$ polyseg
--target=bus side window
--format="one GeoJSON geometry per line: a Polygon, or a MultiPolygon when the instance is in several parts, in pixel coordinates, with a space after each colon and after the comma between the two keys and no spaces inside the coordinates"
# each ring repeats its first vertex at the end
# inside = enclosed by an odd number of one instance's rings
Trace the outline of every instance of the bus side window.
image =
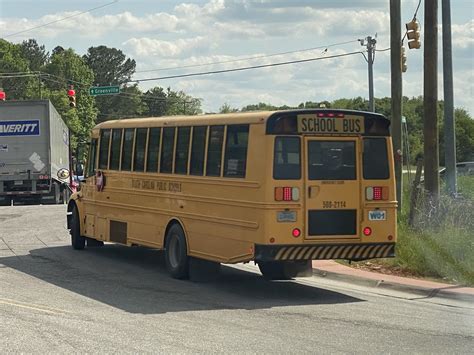
{"type": "Polygon", "coordinates": [[[248,143],[249,125],[230,125],[227,127],[226,144],[224,166],[224,177],[245,177],[246,171],[247,149],[248,143]]]}
{"type": "Polygon", "coordinates": [[[110,169],[113,170],[117,170],[119,169],[120,161],[120,151],[122,139],[122,129],[113,129],[112,132],[112,139],[110,157],[110,169]]]}
{"type": "Polygon", "coordinates": [[[130,171],[131,169],[132,152],[133,146],[134,133],[135,129],[131,128],[124,130],[124,136],[122,148],[122,152],[121,169],[123,171],[130,171]]]}
{"type": "Polygon", "coordinates": [[[161,132],[161,128],[151,128],[150,131],[149,136],[147,156],[147,160],[146,171],[149,172],[158,172],[158,161],[160,144],[161,132]]]}
{"type": "Polygon", "coordinates": [[[204,171],[204,167],[205,147],[206,141],[207,127],[203,126],[195,126],[193,129],[193,135],[192,144],[191,157],[190,174],[193,175],[202,176],[204,171]]]}
{"type": "Polygon", "coordinates": [[[89,177],[95,175],[95,168],[96,158],[97,146],[98,140],[96,139],[92,139],[91,142],[87,165],[88,165],[87,173],[87,177],[89,177]]]}
{"type": "Polygon", "coordinates": [[[144,172],[145,154],[147,134],[147,128],[138,128],[136,131],[135,145],[134,154],[133,167],[133,171],[144,172]]]}
{"type": "Polygon", "coordinates": [[[187,174],[188,159],[189,153],[190,131],[190,127],[179,127],[178,130],[175,158],[175,174],[187,174]]]}
{"type": "Polygon", "coordinates": [[[99,158],[99,169],[106,169],[109,167],[108,166],[109,145],[111,129],[106,129],[108,130],[101,130],[100,135],[100,139],[99,158]]]}
{"type": "Polygon", "coordinates": [[[206,176],[220,176],[221,168],[221,161],[224,129],[224,126],[211,126],[210,129],[208,146],[207,157],[206,176]]]}
{"type": "Polygon", "coordinates": [[[160,173],[172,173],[173,154],[175,134],[175,127],[168,127],[163,129],[163,135],[161,152],[160,173]]]}

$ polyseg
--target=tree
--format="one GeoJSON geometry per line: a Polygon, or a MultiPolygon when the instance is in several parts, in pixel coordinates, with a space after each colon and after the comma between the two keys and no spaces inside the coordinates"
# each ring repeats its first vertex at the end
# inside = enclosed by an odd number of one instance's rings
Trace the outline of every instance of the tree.
{"type": "Polygon", "coordinates": [[[83,57],[86,64],[93,70],[95,77],[95,84],[100,85],[120,85],[128,82],[135,72],[136,64],[135,60],[126,57],[124,53],[120,50],[115,48],[110,48],[102,45],[97,47],[90,47],[87,53],[83,57]]]}
{"type": "Polygon", "coordinates": [[[23,56],[20,47],[2,39],[0,39],[0,72],[5,74],[6,77],[0,77],[0,88],[3,88],[7,94],[9,99],[25,99],[37,96],[36,86],[37,80],[34,76],[26,76],[30,70],[28,61],[23,56]],[[11,75],[17,75],[12,78],[11,75]]]}
{"type": "Polygon", "coordinates": [[[94,80],[94,74],[81,57],[75,53],[73,49],[66,49],[56,47],[51,57],[50,61],[45,67],[45,71],[48,75],[42,77],[46,82],[45,98],[49,98],[63,118],[73,134],[72,142],[74,147],[77,142],[88,140],[90,132],[95,123],[98,112],[93,97],[89,96],[88,89],[92,84],[94,80]],[[66,92],[70,84],[73,84],[76,92],[76,101],[77,105],[75,109],[70,109],[68,98],[66,92]]]}
{"type": "Polygon", "coordinates": [[[45,46],[43,45],[40,46],[35,39],[29,39],[28,41],[24,41],[18,45],[21,53],[22,57],[28,61],[28,66],[31,71],[38,71],[42,70],[47,63],[49,58],[49,53],[45,50],[45,46]]]}
{"type": "MultiPolygon", "coordinates": [[[[127,83],[131,78],[135,71],[136,64],[135,60],[126,57],[124,53],[120,50],[115,48],[110,48],[102,45],[97,47],[90,47],[87,53],[83,56],[83,60],[93,70],[95,77],[94,84],[99,86],[116,85],[122,85],[127,83]]],[[[100,96],[95,99],[100,112],[100,121],[105,120],[109,117],[123,117],[132,114],[137,114],[143,111],[143,103],[135,97],[130,96],[126,99],[122,96],[100,96]],[[123,105],[124,101],[132,106],[123,105]],[[124,111],[119,111],[120,107],[124,111]]],[[[133,89],[123,89],[126,90],[131,90],[130,94],[142,94],[133,89]]]]}
{"type": "Polygon", "coordinates": [[[149,90],[143,95],[143,100],[147,106],[147,115],[154,117],[162,116],[166,115],[167,105],[167,92],[161,87],[155,87],[149,90]]]}
{"type": "Polygon", "coordinates": [[[220,113],[234,113],[239,111],[238,109],[234,108],[233,108],[227,103],[225,103],[220,107],[219,112],[220,113]]]}

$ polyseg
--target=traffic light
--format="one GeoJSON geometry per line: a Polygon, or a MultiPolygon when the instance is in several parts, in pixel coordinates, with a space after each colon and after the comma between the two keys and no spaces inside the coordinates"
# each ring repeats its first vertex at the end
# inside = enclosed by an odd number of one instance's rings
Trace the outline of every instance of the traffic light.
{"type": "Polygon", "coordinates": [[[419,32],[420,27],[418,22],[415,19],[410,22],[406,24],[408,43],[409,50],[414,48],[418,50],[421,46],[420,37],[420,30],[419,32]]]}
{"type": "Polygon", "coordinates": [[[0,101],[5,101],[6,99],[6,93],[2,90],[4,89],[0,88],[0,101]]]}
{"type": "Polygon", "coordinates": [[[75,108],[76,106],[76,102],[75,91],[73,85],[70,85],[70,87],[67,93],[69,100],[69,105],[71,108],[75,108]]]}
{"type": "Polygon", "coordinates": [[[405,52],[405,48],[403,45],[401,48],[401,69],[403,73],[407,71],[407,63],[406,65],[407,58],[405,52]]]}

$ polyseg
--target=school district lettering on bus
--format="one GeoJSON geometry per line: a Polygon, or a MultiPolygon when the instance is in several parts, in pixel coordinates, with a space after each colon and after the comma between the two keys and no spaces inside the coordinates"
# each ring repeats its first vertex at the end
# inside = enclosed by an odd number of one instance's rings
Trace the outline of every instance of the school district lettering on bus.
{"type": "Polygon", "coordinates": [[[380,114],[343,110],[314,109],[305,110],[130,119],[103,122],[92,130],[88,164],[85,181],[68,203],[68,224],[74,249],[111,242],[127,245],[141,245],[164,250],[167,269],[174,278],[187,278],[191,257],[198,260],[216,271],[220,264],[255,261],[266,279],[285,279],[307,273],[311,268],[311,260],[330,259],[360,260],[395,256],[397,204],[395,196],[393,149],[389,131],[389,121],[380,114]]]}

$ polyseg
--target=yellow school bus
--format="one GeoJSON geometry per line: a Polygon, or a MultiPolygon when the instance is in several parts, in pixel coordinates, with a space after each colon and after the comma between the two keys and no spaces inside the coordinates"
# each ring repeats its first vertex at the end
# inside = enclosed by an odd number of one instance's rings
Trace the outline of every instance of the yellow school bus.
{"type": "Polygon", "coordinates": [[[397,204],[395,190],[393,151],[389,130],[390,121],[380,114],[346,110],[313,109],[302,110],[143,118],[108,121],[97,125],[92,131],[87,171],[79,192],[73,195],[68,204],[68,227],[71,233],[72,246],[76,249],[112,242],[130,246],[140,245],[164,250],[167,270],[174,278],[185,278],[189,276],[190,261],[197,260],[213,265],[254,261],[258,264],[263,276],[269,279],[285,279],[309,272],[312,260],[333,259],[358,260],[393,257],[396,239],[397,204]]]}

